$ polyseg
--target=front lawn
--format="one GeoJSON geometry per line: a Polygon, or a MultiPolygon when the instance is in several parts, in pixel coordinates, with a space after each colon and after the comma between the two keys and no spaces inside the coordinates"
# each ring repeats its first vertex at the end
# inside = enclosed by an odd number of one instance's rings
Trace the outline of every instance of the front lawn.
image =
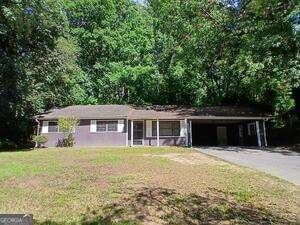
{"type": "Polygon", "coordinates": [[[70,149],[45,149],[41,150],[0,153],[0,213],[26,213],[33,214],[38,224],[115,224],[121,225],[140,224],[245,224],[296,224],[296,193],[299,187],[264,173],[241,167],[183,148],[74,148],[70,149]]]}

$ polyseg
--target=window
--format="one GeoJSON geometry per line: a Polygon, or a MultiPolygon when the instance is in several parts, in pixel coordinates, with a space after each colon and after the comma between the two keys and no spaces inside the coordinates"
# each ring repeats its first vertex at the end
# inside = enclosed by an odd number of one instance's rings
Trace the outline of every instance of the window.
{"type": "Polygon", "coordinates": [[[103,121],[97,121],[97,132],[102,132],[106,131],[106,123],[103,121]]]}
{"type": "MultiPolygon", "coordinates": [[[[159,130],[160,136],[180,136],[180,122],[178,121],[160,121],[159,124],[159,130]]],[[[152,136],[157,136],[157,132],[156,121],[152,121],[152,136]]]]}
{"type": "Polygon", "coordinates": [[[116,121],[97,121],[97,132],[115,131],[117,131],[118,127],[118,122],[116,121]]]}
{"type": "Polygon", "coordinates": [[[117,131],[117,127],[118,123],[117,121],[108,121],[107,124],[107,131],[117,131]]]}
{"type": "Polygon", "coordinates": [[[248,124],[248,135],[250,136],[254,136],[256,133],[256,127],[255,123],[252,123],[248,124]]]}
{"type": "Polygon", "coordinates": [[[59,131],[58,128],[58,122],[56,121],[49,121],[48,126],[48,131],[49,133],[54,132],[58,132],[59,131]]]}

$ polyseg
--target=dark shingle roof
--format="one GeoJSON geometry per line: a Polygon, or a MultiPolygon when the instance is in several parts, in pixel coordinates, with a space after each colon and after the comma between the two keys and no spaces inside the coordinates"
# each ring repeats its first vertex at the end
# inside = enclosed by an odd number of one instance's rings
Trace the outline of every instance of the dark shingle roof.
{"type": "Polygon", "coordinates": [[[70,106],[63,108],[57,108],[49,111],[39,116],[38,117],[38,118],[43,119],[56,119],[66,117],[74,117],[80,119],[102,119],[127,118],[128,113],[129,109],[129,106],[125,105],[76,105],[74,106],[70,106]]]}
{"type": "Polygon", "coordinates": [[[130,112],[129,118],[136,119],[154,119],[158,118],[163,119],[180,119],[184,118],[195,119],[199,119],[219,117],[270,117],[271,115],[264,111],[254,108],[249,107],[227,106],[216,106],[210,107],[192,108],[173,106],[153,106],[149,107],[137,107],[133,108],[130,112]]]}
{"type": "Polygon", "coordinates": [[[76,106],[71,106],[64,108],[51,110],[37,117],[43,120],[52,119],[56,119],[64,117],[75,117],[79,119],[119,119],[123,118],[134,119],[182,119],[186,118],[193,119],[209,119],[227,117],[241,118],[242,117],[249,118],[268,117],[272,116],[270,114],[265,112],[258,109],[248,107],[226,106],[220,106],[196,108],[192,108],[173,106],[158,106],[142,107],[138,107],[123,105],[80,105],[76,106]]]}

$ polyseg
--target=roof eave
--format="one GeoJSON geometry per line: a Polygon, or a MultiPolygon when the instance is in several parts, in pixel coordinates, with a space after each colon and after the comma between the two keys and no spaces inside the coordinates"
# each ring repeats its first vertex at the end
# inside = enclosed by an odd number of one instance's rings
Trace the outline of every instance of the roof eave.
{"type": "Polygon", "coordinates": [[[192,119],[205,120],[268,120],[274,117],[266,116],[190,116],[186,118],[188,119],[192,119]]]}
{"type": "MultiPolygon", "coordinates": [[[[98,120],[96,119],[103,120],[107,120],[111,119],[109,120],[118,119],[128,119],[124,116],[120,116],[122,117],[75,117],[76,119],[83,120],[98,120]]],[[[42,120],[57,120],[63,118],[67,118],[65,117],[36,117],[37,119],[42,120]]]]}

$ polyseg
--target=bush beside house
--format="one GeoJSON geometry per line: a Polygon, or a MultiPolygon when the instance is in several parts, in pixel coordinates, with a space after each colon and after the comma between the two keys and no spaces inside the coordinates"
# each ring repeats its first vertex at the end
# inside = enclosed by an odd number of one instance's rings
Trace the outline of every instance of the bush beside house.
{"type": "Polygon", "coordinates": [[[79,120],[73,117],[69,117],[71,118],[62,118],[58,120],[58,122],[59,130],[64,133],[65,136],[62,142],[62,145],[65,147],[72,147],[74,144],[74,139],[73,134],[76,128],[79,124],[79,120]]]}

